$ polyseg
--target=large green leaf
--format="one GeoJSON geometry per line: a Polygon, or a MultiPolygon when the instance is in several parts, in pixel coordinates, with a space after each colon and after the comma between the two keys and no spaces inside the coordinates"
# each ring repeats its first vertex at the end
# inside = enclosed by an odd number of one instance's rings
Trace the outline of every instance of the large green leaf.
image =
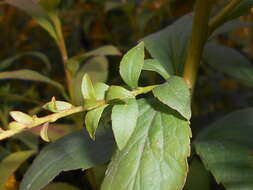
{"type": "Polygon", "coordinates": [[[5,190],[5,188],[4,186],[10,176],[18,169],[21,164],[25,161],[32,155],[36,152],[32,150],[30,151],[24,151],[16,152],[11,154],[5,158],[0,162],[0,175],[1,173],[0,182],[0,188],[1,190],[5,190]]]}
{"type": "Polygon", "coordinates": [[[208,44],[205,48],[204,54],[203,57],[206,62],[213,67],[223,72],[229,76],[234,78],[240,82],[241,82],[249,86],[253,87],[253,66],[248,59],[235,50],[231,48],[216,44],[208,44]]]}
{"type": "Polygon", "coordinates": [[[184,79],[176,76],[173,76],[167,80],[167,82],[154,88],[153,91],[154,96],[156,97],[162,102],[173,109],[177,111],[184,117],[188,120],[191,118],[191,108],[190,104],[191,100],[190,91],[184,79]]]}
{"type": "Polygon", "coordinates": [[[101,189],[104,190],[167,190],[178,190],[182,189],[185,181],[188,169],[187,161],[187,157],[190,153],[190,141],[191,131],[187,122],[176,112],[155,100],[150,101],[146,100],[139,100],[139,115],[136,127],[128,143],[122,151],[117,150],[113,157],[111,162],[107,169],[101,189]]]}
{"type": "Polygon", "coordinates": [[[77,131],[58,140],[50,144],[42,150],[26,173],[20,187],[20,190],[38,190],[42,188],[61,172],[64,171],[79,169],[86,169],[106,162],[110,159],[114,142],[112,135],[104,132],[97,133],[96,141],[91,140],[88,134],[83,131],[77,131]]]}
{"type": "Polygon", "coordinates": [[[148,36],[143,39],[145,46],[148,50],[153,58],[157,59],[160,62],[170,75],[177,74],[181,74],[183,71],[183,65],[185,60],[186,54],[187,43],[191,33],[192,23],[192,17],[189,13],[189,15],[184,16],[172,24],[162,30],[148,36]]]}
{"type": "Polygon", "coordinates": [[[133,133],[136,126],[138,114],[138,105],[136,99],[127,99],[129,100],[125,100],[125,104],[123,104],[115,105],[112,110],[112,127],[114,134],[118,147],[120,150],[124,148],[132,134],[133,133]]]}
{"type": "Polygon", "coordinates": [[[120,64],[120,74],[125,83],[131,87],[133,89],[138,87],[138,82],[144,62],[144,43],[142,42],[135,47],[130,50],[124,55],[120,64]]]}
{"type": "Polygon", "coordinates": [[[253,189],[253,158],[252,154],[253,146],[253,140],[252,136],[253,132],[253,108],[249,108],[234,112],[215,122],[201,132],[197,137],[195,143],[196,150],[205,164],[206,168],[210,170],[218,182],[223,184],[229,190],[248,190],[253,189]]]}

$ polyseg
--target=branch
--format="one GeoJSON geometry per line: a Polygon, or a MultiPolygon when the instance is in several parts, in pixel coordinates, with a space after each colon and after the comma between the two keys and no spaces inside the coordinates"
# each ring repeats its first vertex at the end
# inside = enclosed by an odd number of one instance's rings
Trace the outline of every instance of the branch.
{"type": "Polygon", "coordinates": [[[195,84],[199,65],[200,65],[203,48],[207,38],[209,17],[211,10],[211,4],[209,0],[196,0],[196,4],[193,27],[192,32],[191,38],[188,46],[187,55],[184,70],[184,78],[186,81],[191,90],[193,89],[195,84]]]}
{"type": "Polygon", "coordinates": [[[220,26],[226,22],[226,18],[232,10],[238,6],[243,0],[233,0],[222,10],[211,20],[209,24],[208,35],[209,36],[220,26]]]}

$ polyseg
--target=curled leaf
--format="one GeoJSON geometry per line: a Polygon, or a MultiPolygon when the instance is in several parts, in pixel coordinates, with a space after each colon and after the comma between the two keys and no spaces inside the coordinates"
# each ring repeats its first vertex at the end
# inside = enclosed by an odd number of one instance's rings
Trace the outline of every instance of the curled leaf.
{"type": "Polygon", "coordinates": [[[61,101],[56,101],[54,97],[53,97],[51,101],[51,102],[48,103],[43,106],[43,108],[50,111],[55,113],[70,109],[74,106],[73,105],[67,102],[61,101]]]}
{"type": "Polygon", "coordinates": [[[45,123],[42,127],[41,132],[40,130],[40,135],[43,140],[47,142],[50,142],[49,135],[48,137],[48,132],[49,122],[45,123]]]}

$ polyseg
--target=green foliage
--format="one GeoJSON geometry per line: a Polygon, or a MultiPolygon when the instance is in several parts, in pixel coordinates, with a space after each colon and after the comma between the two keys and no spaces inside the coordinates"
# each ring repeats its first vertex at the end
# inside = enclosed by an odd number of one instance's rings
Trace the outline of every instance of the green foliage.
{"type": "Polygon", "coordinates": [[[174,76],[170,78],[169,78],[165,84],[160,85],[153,89],[154,96],[160,100],[160,101],[168,106],[173,109],[177,111],[184,117],[188,120],[191,118],[190,93],[189,89],[183,78],[178,77],[174,76]]]}
{"type": "Polygon", "coordinates": [[[77,169],[85,169],[93,167],[96,165],[101,164],[107,162],[110,158],[112,150],[114,144],[113,139],[109,133],[102,132],[97,135],[96,141],[92,141],[88,135],[82,131],[77,131],[58,140],[52,143],[43,149],[37,157],[25,175],[20,187],[20,190],[36,190],[40,189],[46,185],[55,177],[62,171],[67,171],[77,169]]]}
{"type": "Polygon", "coordinates": [[[138,87],[138,82],[144,62],[144,43],[142,42],[130,50],[124,55],[120,64],[120,74],[125,83],[127,84],[133,89],[138,87]]]}
{"type": "Polygon", "coordinates": [[[149,71],[153,71],[156,72],[162,76],[165,80],[169,78],[170,76],[163,66],[162,66],[160,62],[154,59],[147,59],[147,61],[146,59],[143,67],[143,70],[149,71]]]}
{"type": "Polygon", "coordinates": [[[185,181],[188,168],[187,163],[187,158],[190,153],[190,140],[191,132],[187,121],[186,121],[176,112],[156,101],[138,100],[140,113],[138,118],[137,125],[128,143],[121,151],[119,150],[113,155],[112,160],[106,172],[104,181],[101,188],[103,190],[119,189],[122,190],[138,190],[142,189],[149,190],[168,190],[181,189],[183,186],[185,181]]]}
{"type": "Polygon", "coordinates": [[[253,171],[253,164],[252,166],[253,159],[252,154],[253,142],[252,138],[253,126],[252,127],[253,121],[252,117],[253,111],[252,107],[247,109],[241,110],[232,113],[217,121],[212,124],[207,128],[200,133],[194,143],[197,151],[204,163],[207,169],[211,171],[215,178],[218,183],[222,183],[229,190],[253,189],[252,179],[253,171]]]}

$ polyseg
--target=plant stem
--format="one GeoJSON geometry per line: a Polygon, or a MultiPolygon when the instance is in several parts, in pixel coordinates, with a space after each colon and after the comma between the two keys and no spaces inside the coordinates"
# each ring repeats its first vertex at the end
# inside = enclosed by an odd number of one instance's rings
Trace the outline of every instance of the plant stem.
{"type": "Polygon", "coordinates": [[[188,47],[186,60],[184,70],[184,78],[186,81],[192,91],[195,85],[197,74],[199,65],[200,65],[203,48],[207,38],[208,26],[209,17],[211,9],[211,4],[209,0],[197,0],[196,3],[195,11],[194,20],[191,38],[188,47]]]}
{"type": "Polygon", "coordinates": [[[232,10],[238,6],[243,0],[233,0],[223,9],[213,18],[211,20],[209,24],[208,35],[209,36],[220,26],[226,22],[226,17],[230,14],[232,10]]]}
{"type": "Polygon", "coordinates": [[[0,128],[0,140],[2,140],[8,138],[25,130],[33,128],[48,122],[51,123],[56,121],[61,118],[77,113],[91,110],[103,105],[107,103],[104,101],[100,101],[95,104],[88,107],[78,106],[79,107],[74,107],[70,109],[65,110],[61,112],[56,113],[43,117],[38,117],[40,118],[34,117],[34,121],[30,124],[24,125],[17,128],[6,130],[1,130],[0,128]]]}

